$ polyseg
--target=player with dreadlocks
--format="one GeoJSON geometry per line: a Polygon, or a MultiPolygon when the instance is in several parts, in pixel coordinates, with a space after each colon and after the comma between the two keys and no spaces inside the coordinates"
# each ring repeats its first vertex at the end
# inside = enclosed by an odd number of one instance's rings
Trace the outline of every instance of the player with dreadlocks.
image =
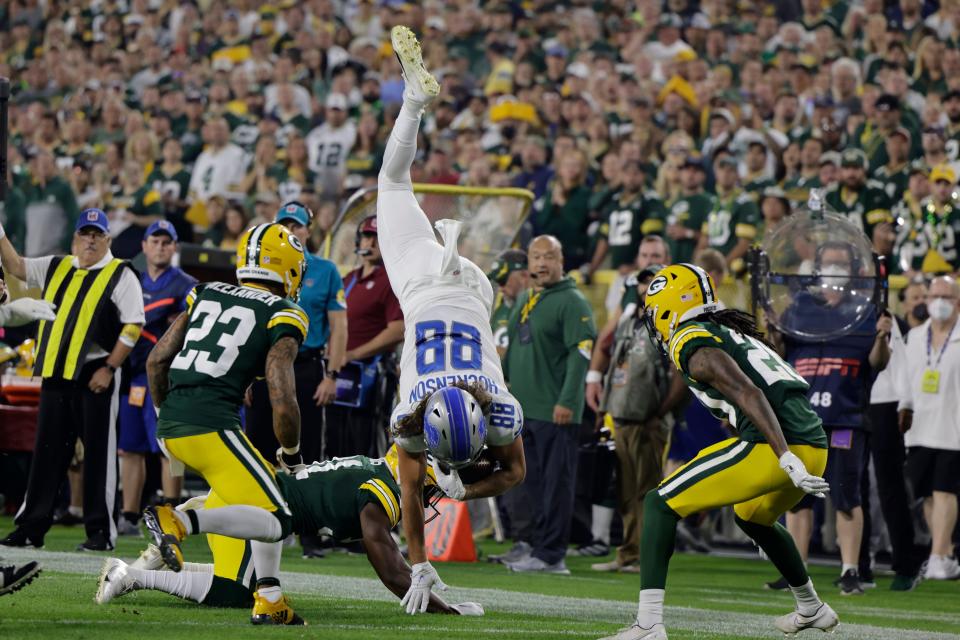
{"type": "Polygon", "coordinates": [[[641,588],[636,622],[608,640],[664,640],[668,637],[663,622],[664,589],[679,520],[695,513],[734,504],[737,525],[760,547],[787,580],[796,599],[796,610],[774,621],[778,630],[791,635],[808,628],[830,631],[839,624],[836,613],[819,599],[790,534],[776,521],[806,494],[823,497],[830,487],[821,477],[827,461],[827,440],[820,420],[806,399],[807,383],[765,343],[751,315],[725,308],[717,297],[714,282],[704,270],[690,264],[677,264],[662,269],[651,282],[646,292],[646,318],[651,334],[682,375],[694,395],[716,416],[729,422],[739,436],[708,447],[646,495],[640,556],[641,588]]]}

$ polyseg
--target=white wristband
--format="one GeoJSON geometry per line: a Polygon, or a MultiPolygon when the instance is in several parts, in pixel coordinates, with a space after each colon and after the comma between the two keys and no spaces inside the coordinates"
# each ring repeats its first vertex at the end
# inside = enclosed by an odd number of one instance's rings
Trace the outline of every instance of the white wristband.
{"type": "Polygon", "coordinates": [[[587,384],[594,383],[598,383],[602,382],[603,378],[603,373],[599,371],[595,370],[589,370],[586,375],[585,381],[587,384]]]}
{"type": "Polygon", "coordinates": [[[6,236],[4,228],[1,222],[0,225],[0,240],[1,240],[6,236]]]}
{"type": "Polygon", "coordinates": [[[299,444],[292,448],[281,447],[282,452],[286,455],[295,455],[299,453],[300,449],[300,445],[299,444]]]}

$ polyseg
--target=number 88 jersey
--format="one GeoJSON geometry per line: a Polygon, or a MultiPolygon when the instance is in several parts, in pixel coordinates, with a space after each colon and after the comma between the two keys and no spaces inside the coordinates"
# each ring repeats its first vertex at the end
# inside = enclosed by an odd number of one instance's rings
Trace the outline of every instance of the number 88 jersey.
{"type": "Polygon", "coordinates": [[[292,301],[259,288],[215,282],[196,286],[187,297],[189,321],[182,348],[172,362],[169,374],[170,390],[160,410],[158,433],[161,437],[174,437],[240,427],[239,411],[246,389],[255,378],[263,376],[266,357],[271,347],[283,337],[290,336],[302,343],[308,328],[308,320],[304,311],[292,301]]]}
{"type": "Polygon", "coordinates": [[[776,415],[788,444],[803,444],[826,448],[827,443],[821,420],[811,407],[806,395],[809,385],[800,375],[775,352],[761,341],[713,322],[687,321],[677,328],[668,346],[668,356],[684,376],[687,384],[693,393],[710,412],[718,418],[727,420],[737,431],[742,440],[750,442],[765,442],[765,438],[741,409],[713,387],[700,383],[690,376],[688,366],[690,357],[700,348],[715,348],[723,351],[733,358],[741,370],[763,392],[776,415]]]}
{"type": "Polygon", "coordinates": [[[396,428],[398,421],[413,410],[422,400],[440,389],[458,382],[477,384],[494,398],[490,411],[486,416],[487,428],[486,444],[493,446],[506,446],[518,438],[522,430],[523,418],[519,403],[507,390],[493,336],[485,310],[473,297],[460,295],[464,304],[456,306],[447,304],[414,305],[408,321],[402,355],[399,404],[394,410],[390,427],[399,446],[411,453],[425,451],[426,444],[422,435],[412,438],[397,437],[396,428]]]}

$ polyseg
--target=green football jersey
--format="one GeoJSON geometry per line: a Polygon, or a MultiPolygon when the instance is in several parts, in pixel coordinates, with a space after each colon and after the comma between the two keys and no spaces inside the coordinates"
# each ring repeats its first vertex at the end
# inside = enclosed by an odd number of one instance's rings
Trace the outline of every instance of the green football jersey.
{"type": "Polygon", "coordinates": [[[809,198],[810,190],[821,187],[819,175],[810,177],[798,176],[784,182],[783,188],[788,199],[794,206],[805,205],[809,198]]]}
{"type": "Polygon", "coordinates": [[[873,178],[879,183],[883,185],[882,188],[892,203],[898,202],[909,185],[909,164],[906,163],[898,168],[892,169],[887,165],[882,166],[873,172],[873,178]]]}
{"type": "Polygon", "coordinates": [[[868,238],[872,238],[873,228],[878,224],[885,222],[892,223],[891,202],[883,188],[883,184],[874,180],[868,180],[864,186],[857,192],[853,192],[841,185],[835,185],[826,192],[824,199],[829,208],[847,217],[849,221],[860,229],[864,231],[868,238]]]}
{"type": "Polygon", "coordinates": [[[369,503],[377,504],[383,508],[390,520],[391,526],[395,526],[400,518],[400,489],[383,459],[371,459],[361,455],[312,463],[293,476],[282,474],[277,475],[278,482],[293,515],[293,531],[300,534],[314,535],[322,531],[341,541],[358,539],[362,537],[360,512],[369,503]]]}
{"type": "Polygon", "coordinates": [[[709,247],[717,250],[726,255],[735,247],[740,239],[745,239],[751,242],[757,237],[757,227],[760,217],[759,209],[753,197],[749,194],[736,189],[724,199],[719,196],[712,197],[712,207],[701,231],[707,236],[709,247]]]}
{"type": "Polygon", "coordinates": [[[171,364],[169,374],[170,390],[160,409],[157,437],[175,437],[240,428],[239,411],[247,387],[258,377],[263,377],[266,358],[271,347],[284,336],[291,336],[301,343],[308,331],[308,319],[304,311],[290,300],[257,288],[215,282],[197,285],[187,296],[189,323],[182,348],[171,364]]]}
{"type": "Polygon", "coordinates": [[[641,241],[644,235],[653,233],[662,234],[664,229],[665,210],[661,201],[652,193],[645,194],[639,193],[629,198],[621,193],[616,196],[608,203],[604,220],[600,227],[599,233],[608,243],[612,269],[616,269],[623,265],[635,263],[641,241]]]}
{"type": "Polygon", "coordinates": [[[722,350],[732,357],[740,368],[763,393],[776,414],[788,444],[802,444],[826,448],[827,442],[820,418],[812,409],[806,396],[809,385],[793,368],[763,342],[712,322],[687,321],[679,326],[670,342],[668,350],[670,358],[685,378],[686,383],[693,393],[717,418],[728,420],[737,431],[742,440],[750,442],[766,442],[765,438],[741,409],[712,387],[698,382],[690,376],[688,366],[690,357],[701,347],[712,347],[722,350]]]}
{"type": "MultiPolygon", "coordinates": [[[[712,207],[712,196],[702,193],[692,195],[679,198],[671,205],[667,221],[668,225],[675,224],[700,233],[712,207]]],[[[674,263],[692,262],[693,255],[696,249],[697,238],[676,240],[668,239],[672,259],[674,263]]]]}
{"type": "Polygon", "coordinates": [[[960,264],[960,254],[957,241],[960,236],[960,203],[955,202],[937,207],[929,196],[919,203],[919,214],[906,217],[898,229],[896,248],[897,259],[901,268],[905,270],[922,271],[926,273],[948,273],[956,270],[960,264]]]}

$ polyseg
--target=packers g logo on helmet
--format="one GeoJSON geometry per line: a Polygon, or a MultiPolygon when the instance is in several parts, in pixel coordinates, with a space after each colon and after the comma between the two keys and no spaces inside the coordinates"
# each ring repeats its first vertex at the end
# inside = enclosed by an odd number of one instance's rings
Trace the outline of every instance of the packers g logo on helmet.
{"type": "Polygon", "coordinates": [[[278,283],[282,285],[287,296],[294,300],[298,298],[306,266],[304,249],[300,241],[283,225],[275,223],[268,223],[251,227],[241,236],[237,249],[237,264],[236,273],[238,281],[265,281],[278,283]]]}
{"type": "Polygon", "coordinates": [[[717,298],[715,286],[710,276],[702,268],[689,264],[684,263],[669,266],[658,272],[648,287],[646,294],[646,316],[653,335],[662,345],[668,344],[678,326],[684,322],[703,314],[722,309],[723,305],[717,298]]]}

